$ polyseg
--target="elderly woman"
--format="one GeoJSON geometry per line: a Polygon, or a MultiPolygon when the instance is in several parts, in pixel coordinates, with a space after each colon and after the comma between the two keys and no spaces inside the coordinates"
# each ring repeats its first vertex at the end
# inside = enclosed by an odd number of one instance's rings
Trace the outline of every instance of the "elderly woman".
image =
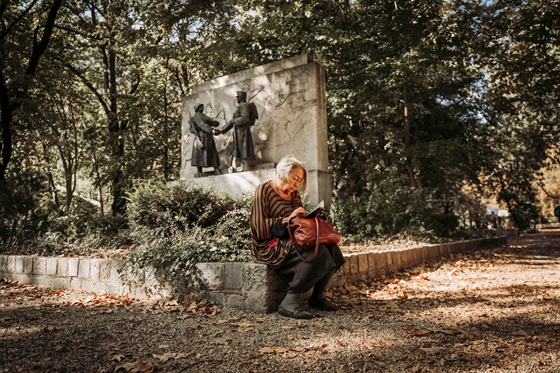
{"type": "MultiPolygon", "coordinates": [[[[304,261],[299,257],[293,244],[287,235],[278,234],[291,218],[307,213],[303,207],[300,191],[306,191],[308,182],[308,173],[306,167],[292,155],[288,155],[280,160],[276,168],[277,177],[273,180],[260,184],[256,189],[252,204],[251,223],[253,246],[252,250],[253,260],[257,263],[266,264],[278,271],[289,282],[289,291],[279,307],[278,313],[283,316],[301,319],[307,319],[314,318],[312,314],[299,308],[300,295],[313,287],[313,291],[308,303],[311,307],[329,311],[333,311],[337,308],[325,298],[324,292],[330,279],[334,273],[345,261],[338,245],[320,245],[316,259],[308,263],[304,261]]],[[[307,249],[299,252],[308,261],[312,259],[314,250],[307,249]]]]}

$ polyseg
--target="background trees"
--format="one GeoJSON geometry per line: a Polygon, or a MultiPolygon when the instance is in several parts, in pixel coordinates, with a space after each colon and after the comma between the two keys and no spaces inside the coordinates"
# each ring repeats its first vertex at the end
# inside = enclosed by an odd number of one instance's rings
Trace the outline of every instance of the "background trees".
{"type": "MultiPolygon", "coordinates": [[[[457,0],[444,1],[318,0],[214,1],[119,1],[103,0],[42,2],[37,0],[14,5],[1,2],[1,54],[2,150],[1,175],[8,175],[4,198],[14,198],[18,184],[34,185],[37,216],[80,216],[93,213],[98,216],[124,216],[127,192],[135,179],[177,179],[180,166],[180,99],[194,83],[305,52],[326,67],[330,158],[335,186],[333,217],[343,232],[361,238],[406,232],[442,235],[481,233],[485,222],[481,196],[494,197],[511,211],[514,223],[522,229],[539,216],[535,193],[544,166],[558,164],[557,153],[549,151],[558,143],[558,4],[553,1],[500,1],[479,3],[457,0]]],[[[11,214],[22,214],[12,207],[11,214]]]]}

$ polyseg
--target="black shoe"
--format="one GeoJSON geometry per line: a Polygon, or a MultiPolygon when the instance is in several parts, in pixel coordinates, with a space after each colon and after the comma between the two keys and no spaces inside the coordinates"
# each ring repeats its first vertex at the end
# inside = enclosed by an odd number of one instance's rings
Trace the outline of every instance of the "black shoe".
{"type": "Polygon", "coordinates": [[[294,311],[293,312],[286,309],[281,305],[280,304],[278,311],[279,314],[286,317],[289,317],[297,319],[311,319],[314,317],[311,313],[301,310],[299,307],[294,311]]]}
{"type": "Polygon", "coordinates": [[[217,167],[214,172],[215,175],[222,175],[222,173],[217,167]]]}
{"type": "Polygon", "coordinates": [[[204,177],[204,173],[198,172],[196,177],[199,178],[203,178],[204,177]]]}
{"type": "Polygon", "coordinates": [[[337,307],[333,304],[329,302],[326,298],[318,299],[310,297],[308,303],[311,307],[327,311],[336,311],[337,307]]]}

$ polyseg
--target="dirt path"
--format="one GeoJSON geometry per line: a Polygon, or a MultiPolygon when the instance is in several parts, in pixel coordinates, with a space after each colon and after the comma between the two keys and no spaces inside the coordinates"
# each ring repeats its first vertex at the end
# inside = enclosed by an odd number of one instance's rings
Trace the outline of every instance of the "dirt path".
{"type": "Polygon", "coordinates": [[[416,268],[398,276],[333,290],[329,297],[341,307],[336,313],[318,312],[316,319],[299,322],[273,314],[262,315],[195,304],[183,306],[169,300],[157,302],[141,302],[121,297],[100,296],[76,291],[52,291],[31,286],[0,282],[0,372],[325,372],[560,372],[560,234],[540,235],[510,239],[509,247],[487,250],[416,268]]]}

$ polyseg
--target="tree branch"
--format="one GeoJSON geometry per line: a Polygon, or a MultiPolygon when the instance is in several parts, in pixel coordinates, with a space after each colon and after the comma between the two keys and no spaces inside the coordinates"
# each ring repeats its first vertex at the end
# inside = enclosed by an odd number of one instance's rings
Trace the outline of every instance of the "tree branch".
{"type": "Polygon", "coordinates": [[[51,37],[58,11],[60,8],[63,0],[54,0],[51,8],[49,12],[45,26],[44,32],[40,41],[34,49],[30,58],[28,66],[26,71],[26,75],[34,76],[38,65],[40,57],[43,55],[46,50],[51,37]]]}
{"type": "MultiPolygon", "coordinates": [[[[37,2],[39,0],[33,0],[29,7],[22,12],[20,16],[13,21],[0,36],[2,40],[9,34],[11,30],[21,19],[25,17],[37,2]]],[[[7,6],[8,1],[3,1],[0,5],[0,17],[2,16],[7,6]]]]}
{"type": "Polygon", "coordinates": [[[81,80],[90,90],[97,98],[104,110],[107,115],[110,115],[111,112],[107,104],[103,98],[103,97],[96,89],[87,79],[82,73],[71,65],[67,63],[65,66],[81,80]]]}

